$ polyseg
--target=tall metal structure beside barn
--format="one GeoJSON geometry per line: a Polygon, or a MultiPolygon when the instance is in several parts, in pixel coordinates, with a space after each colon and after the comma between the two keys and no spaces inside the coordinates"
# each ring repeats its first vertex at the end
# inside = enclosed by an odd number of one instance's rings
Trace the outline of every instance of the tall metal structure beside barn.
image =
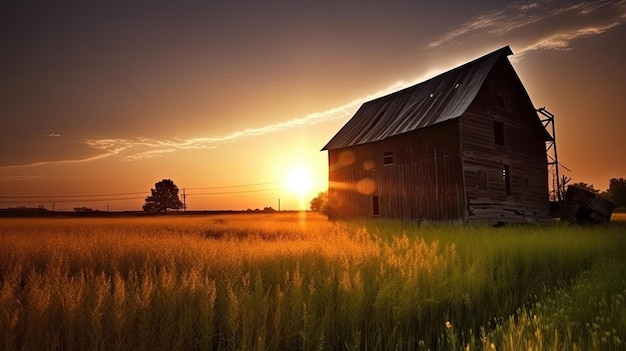
{"type": "Polygon", "coordinates": [[[329,152],[329,219],[365,218],[372,217],[469,223],[519,223],[548,221],[549,217],[546,142],[553,139],[545,129],[525,89],[507,57],[513,53],[507,46],[416,85],[365,103],[328,143],[323,149],[329,152]]]}

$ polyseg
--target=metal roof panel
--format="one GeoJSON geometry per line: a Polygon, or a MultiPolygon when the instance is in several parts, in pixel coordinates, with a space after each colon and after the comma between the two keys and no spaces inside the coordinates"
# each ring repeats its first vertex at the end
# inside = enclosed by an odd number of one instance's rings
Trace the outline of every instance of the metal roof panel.
{"type": "Polygon", "coordinates": [[[355,114],[328,143],[322,150],[336,149],[378,141],[394,136],[460,117],[472,103],[490,71],[501,57],[511,55],[513,51],[507,46],[418,84],[376,99],[364,103],[355,114]]]}

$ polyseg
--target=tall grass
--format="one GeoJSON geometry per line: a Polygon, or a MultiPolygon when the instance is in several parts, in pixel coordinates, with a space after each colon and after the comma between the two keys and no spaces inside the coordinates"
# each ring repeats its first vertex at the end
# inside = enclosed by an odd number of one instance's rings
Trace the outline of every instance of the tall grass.
{"type": "MultiPolygon", "coordinates": [[[[545,315],[552,315],[544,301],[558,301],[559,293],[584,282],[585,272],[606,271],[598,262],[622,262],[624,223],[600,227],[555,226],[494,228],[423,225],[393,222],[335,224],[317,216],[276,215],[93,219],[1,219],[0,232],[0,348],[8,350],[63,349],[217,350],[338,349],[455,349],[493,347],[502,348],[504,335],[515,332],[516,323],[542,310],[545,315]]],[[[582,335],[585,345],[593,345],[593,334],[571,325],[558,326],[554,319],[555,329],[582,335]]],[[[624,340],[626,324],[610,333],[624,340]]],[[[577,320],[588,316],[571,312],[577,320]]]]}
{"type": "MultiPolygon", "coordinates": [[[[584,272],[572,280],[570,284],[562,287],[548,288],[529,306],[518,309],[515,315],[499,319],[493,330],[482,336],[482,342],[486,345],[497,345],[499,350],[626,350],[626,307],[625,303],[626,291],[626,262],[613,259],[603,259],[595,263],[590,270],[584,272]]],[[[477,347],[481,344],[476,342],[477,347]]]]}

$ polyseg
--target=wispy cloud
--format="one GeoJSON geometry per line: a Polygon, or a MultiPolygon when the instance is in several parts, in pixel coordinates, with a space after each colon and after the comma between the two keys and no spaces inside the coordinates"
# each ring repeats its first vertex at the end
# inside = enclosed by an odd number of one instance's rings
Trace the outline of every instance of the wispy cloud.
{"type": "Polygon", "coordinates": [[[58,133],[50,133],[46,136],[51,137],[59,137],[62,135],[58,133]]]}
{"type": "Polygon", "coordinates": [[[132,139],[89,139],[85,141],[91,148],[103,151],[103,157],[116,155],[127,161],[134,161],[156,157],[179,150],[204,149],[212,149],[224,144],[240,141],[245,139],[284,131],[295,128],[311,126],[321,123],[350,117],[363,102],[389,93],[416,83],[423,78],[409,82],[397,82],[385,89],[376,92],[334,108],[281,122],[255,128],[248,128],[231,132],[231,133],[219,136],[210,136],[185,139],[168,139],[162,140],[140,137],[132,139]]]}
{"type": "Polygon", "coordinates": [[[571,49],[570,45],[573,40],[597,35],[601,34],[621,24],[618,22],[614,22],[601,26],[594,26],[556,33],[543,38],[539,38],[536,41],[516,52],[516,56],[518,60],[526,53],[528,52],[540,50],[567,50],[571,49]]]}
{"type": "Polygon", "coordinates": [[[72,164],[88,162],[114,157],[120,158],[126,161],[134,161],[157,157],[180,150],[205,149],[216,148],[224,144],[236,142],[250,138],[285,131],[295,128],[311,126],[325,122],[351,117],[359,106],[366,101],[415,84],[425,78],[421,77],[410,82],[397,82],[384,89],[354,100],[337,107],[284,121],[255,128],[248,128],[234,131],[224,135],[198,137],[186,139],[171,138],[162,140],[151,138],[140,137],[129,139],[115,138],[93,139],[87,139],[83,141],[88,150],[97,151],[96,155],[77,159],[42,161],[19,165],[12,165],[0,167],[0,169],[25,168],[49,165],[72,164]]]}
{"type": "Polygon", "coordinates": [[[142,137],[132,138],[121,138],[85,139],[83,142],[87,150],[96,151],[96,154],[88,157],[65,160],[55,160],[34,162],[26,164],[2,166],[0,169],[23,168],[50,165],[75,164],[95,161],[113,157],[128,161],[135,161],[158,157],[181,150],[206,149],[213,149],[225,144],[232,143],[254,137],[285,131],[296,128],[312,126],[317,124],[351,117],[362,103],[416,84],[443,72],[446,69],[433,69],[420,76],[408,81],[398,81],[385,88],[336,107],[324,111],[316,112],[300,117],[293,118],[283,122],[275,123],[255,128],[248,128],[234,131],[225,135],[206,136],[184,139],[177,138],[159,139],[142,137]]]}
{"type": "MultiPolygon", "coordinates": [[[[125,149],[118,147],[113,147],[109,148],[98,148],[104,152],[95,155],[82,158],[61,160],[55,160],[34,162],[25,164],[11,165],[4,166],[0,167],[0,169],[6,169],[25,168],[41,166],[49,165],[72,164],[81,163],[99,160],[105,158],[116,155],[123,151],[125,149]]],[[[88,142],[85,143],[89,144],[88,142]]]]}
{"type": "MultiPolygon", "coordinates": [[[[483,34],[498,37],[506,36],[507,40],[514,41],[519,38],[531,43],[524,45],[523,51],[559,49],[568,49],[572,41],[576,39],[600,34],[623,23],[626,17],[626,0],[585,0],[581,1],[561,0],[537,0],[517,3],[498,9],[479,14],[451,30],[425,46],[430,49],[444,46],[448,44],[457,44],[475,38],[484,38],[483,34]]],[[[516,54],[521,52],[516,49],[516,54]]]]}
{"type": "Polygon", "coordinates": [[[22,181],[26,181],[41,178],[44,176],[36,175],[16,175],[14,176],[0,176],[0,182],[9,182],[22,181]]]}
{"type": "Polygon", "coordinates": [[[116,157],[126,161],[136,161],[151,158],[159,157],[165,154],[181,150],[204,149],[213,149],[225,144],[232,143],[254,137],[285,131],[296,128],[312,126],[321,123],[351,117],[359,106],[364,102],[415,84],[435,75],[441,72],[432,70],[420,77],[407,82],[399,81],[385,88],[337,107],[284,121],[255,128],[248,128],[234,131],[224,135],[211,136],[182,139],[175,138],[162,140],[151,138],[140,137],[129,139],[116,138],[94,139],[87,139],[83,142],[88,149],[97,151],[97,155],[78,159],[34,162],[22,165],[13,165],[0,167],[1,169],[34,167],[48,165],[69,164],[89,162],[112,157],[116,157]]]}
{"type": "Polygon", "coordinates": [[[124,157],[124,159],[129,160],[134,160],[150,158],[157,157],[165,153],[170,153],[176,151],[176,149],[172,148],[168,148],[170,149],[162,149],[145,151],[132,154],[124,157]]]}

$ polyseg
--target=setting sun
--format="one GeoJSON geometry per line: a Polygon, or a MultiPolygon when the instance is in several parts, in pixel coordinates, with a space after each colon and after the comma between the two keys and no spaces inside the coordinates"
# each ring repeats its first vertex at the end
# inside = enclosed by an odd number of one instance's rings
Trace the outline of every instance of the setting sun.
{"type": "Polygon", "coordinates": [[[286,180],[286,184],[287,188],[290,192],[295,193],[299,195],[303,195],[308,192],[311,188],[313,183],[312,178],[310,173],[307,169],[303,168],[296,168],[289,174],[286,180]]]}

